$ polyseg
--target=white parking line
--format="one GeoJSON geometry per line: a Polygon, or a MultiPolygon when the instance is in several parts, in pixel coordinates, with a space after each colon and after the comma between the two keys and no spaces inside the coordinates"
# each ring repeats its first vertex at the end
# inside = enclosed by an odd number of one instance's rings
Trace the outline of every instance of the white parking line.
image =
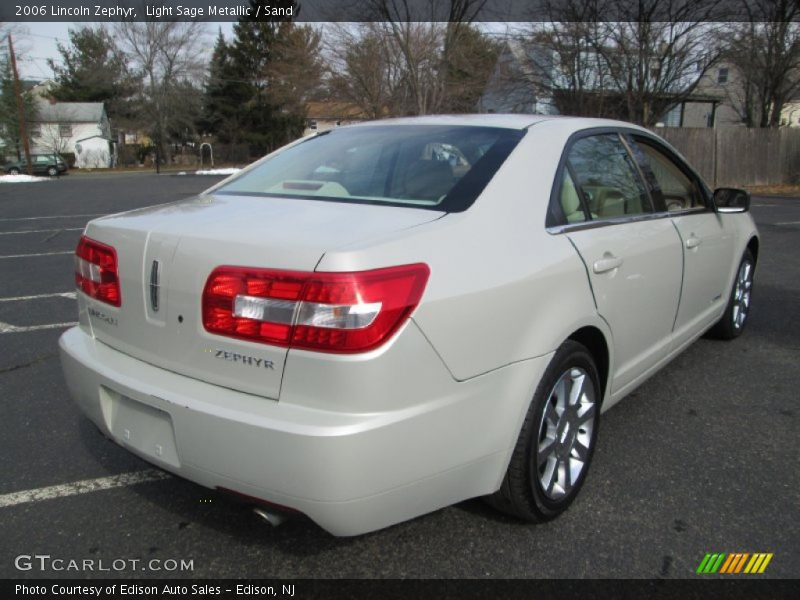
{"type": "Polygon", "coordinates": [[[74,254],[74,250],[72,251],[65,251],[42,253],[23,254],[11,255],[0,255],[0,259],[19,258],[35,257],[44,256],[61,255],[74,254]]]}
{"type": "Polygon", "coordinates": [[[78,228],[66,228],[44,229],[32,230],[14,231],[0,232],[0,235],[17,235],[21,234],[42,233],[64,231],[81,231],[85,228],[80,227],[78,228]]]}
{"type": "Polygon", "coordinates": [[[7,218],[0,218],[0,221],[4,222],[9,221],[24,221],[31,220],[48,219],[52,219],[80,217],[92,217],[103,216],[107,213],[98,213],[96,214],[87,214],[65,215],[55,215],[45,216],[29,217],[7,218]]]}
{"type": "Polygon", "coordinates": [[[25,326],[17,326],[2,322],[0,322],[0,334],[13,333],[21,333],[33,331],[66,328],[74,326],[78,324],[78,322],[66,322],[60,323],[25,326]]]}
{"type": "Polygon", "coordinates": [[[0,508],[41,501],[78,495],[103,490],[135,485],[143,483],[157,481],[171,478],[171,475],[159,470],[151,469],[142,471],[127,473],[106,477],[23,491],[0,495],[0,508]]]}
{"type": "Polygon", "coordinates": [[[52,293],[33,295],[14,297],[10,297],[0,298],[0,302],[6,302],[21,301],[34,300],[55,297],[61,297],[71,299],[76,299],[76,292],[61,292],[59,293],[52,293]]]}
{"type": "Polygon", "coordinates": [[[799,225],[800,223],[800,221],[793,221],[791,222],[779,222],[774,224],[780,226],[789,225],[799,225]]]}

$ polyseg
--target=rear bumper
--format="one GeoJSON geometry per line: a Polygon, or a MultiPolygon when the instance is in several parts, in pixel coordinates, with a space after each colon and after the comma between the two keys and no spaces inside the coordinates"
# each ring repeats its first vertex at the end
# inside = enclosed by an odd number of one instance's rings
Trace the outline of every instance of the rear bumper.
{"type": "MultiPolygon", "coordinates": [[[[106,435],[146,460],[180,476],[211,488],[222,487],[299,510],[334,535],[356,535],[394,524],[471,497],[491,493],[499,487],[532,392],[551,356],[516,363],[462,383],[452,379],[412,321],[389,350],[366,361],[351,360],[338,366],[347,376],[364,371],[363,399],[376,398],[372,376],[366,372],[382,362],[397,360],[398,353],[408,354],[410,345],[429,370],[418,378],[406,371],[398,372],[394,381],[382,382],[388,397],[403,396],[414,400],[395,410],[376,400],[377,412],[349,412],[325,410],[305,396],[313,390],[313,377],[285,377],[280,402],[230,390],[170,372],[125,355],[94,339],[79,326],[65,332],[60,339],[62,366],[71,395],[85,413],[106,435]]],[[[336,405],[336,392],[331,390],[332,405],[336,405]]]]}

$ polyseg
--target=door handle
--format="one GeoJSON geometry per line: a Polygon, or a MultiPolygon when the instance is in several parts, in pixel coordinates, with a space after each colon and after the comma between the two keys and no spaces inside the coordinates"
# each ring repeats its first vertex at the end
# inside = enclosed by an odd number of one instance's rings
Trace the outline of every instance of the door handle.
{"type": "Polygon", "coordinates": [[[593,267],[594,273],[599,274],[607,272],[617,268],[623,264],[623,260],[608,253],[606,253],[603,258],[594,262],[593,267]]]}
{"type": "Polygon", "coordinates": [[[698,238],[693,234],[688,238],[686,239],[685,244],[686,248],[691,249],[698,247],[702,243],[702,239],[698,238]]]}

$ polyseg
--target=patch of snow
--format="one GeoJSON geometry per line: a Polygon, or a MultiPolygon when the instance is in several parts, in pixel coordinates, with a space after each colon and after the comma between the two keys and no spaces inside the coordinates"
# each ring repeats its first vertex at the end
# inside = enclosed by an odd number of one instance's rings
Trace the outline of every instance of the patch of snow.
{"type": "Polygon", "coordinates": [[[40,177],[32,176],[25,174],[9,174],[7,175],[0,175],[0,183],[13,183],[36,182],[47,181],[51,178],[45,177],[40,177]]]}
{"type": "Polygon", "coordinates": [[[194,172],[197,175],[231,175],[237,173],[242,169],[236,168],[223,168],[221,169],[198,170],[194,172]]]}

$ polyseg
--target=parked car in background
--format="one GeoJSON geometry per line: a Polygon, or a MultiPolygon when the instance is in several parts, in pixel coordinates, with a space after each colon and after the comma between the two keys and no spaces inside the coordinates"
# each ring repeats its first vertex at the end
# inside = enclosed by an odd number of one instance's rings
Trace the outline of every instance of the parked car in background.
{"type": "MultiPolygon", "coordinates": [[[[564,511],[576,497],[585,479],[596,443],[601,413],[626,396],[708,330],[723,338],[737,338],[747,322],[759,242],[746,191],[725,188],[713,192],[671,146],[646,129],[617,121],[526,115],[413,117],[342,127],[290,144],[194,198],[89,221],[75,253],[79,324],[60,337],[61,363],[72,397],[106,436],[159,467],[208,487],[235,492],[261,507],[260,514],[275,524],[285,509],[303,513],[335,535],[354,535],[385,527],[472,497],[487,495],[494,506],[527,521],[547,521],[564,511]]],[[[681,436],[663,423],[652,423],[652,436],[681,436]]],[[[687,390],[686,405],[703,401],[687,390]]]]}
{"type": "MultiPolygon", "coordinates": [[[[48,154],[32,154],[31,157],[33,174],[38,175],[43,175],[56,176],[66,172],[69,168],[66,162],[60,155],[48,154]]],[[[5,173],[10,174],[28,174],[27,163],[24,157],[21,161],[7,163],[4,168],[5,173]]]]}

